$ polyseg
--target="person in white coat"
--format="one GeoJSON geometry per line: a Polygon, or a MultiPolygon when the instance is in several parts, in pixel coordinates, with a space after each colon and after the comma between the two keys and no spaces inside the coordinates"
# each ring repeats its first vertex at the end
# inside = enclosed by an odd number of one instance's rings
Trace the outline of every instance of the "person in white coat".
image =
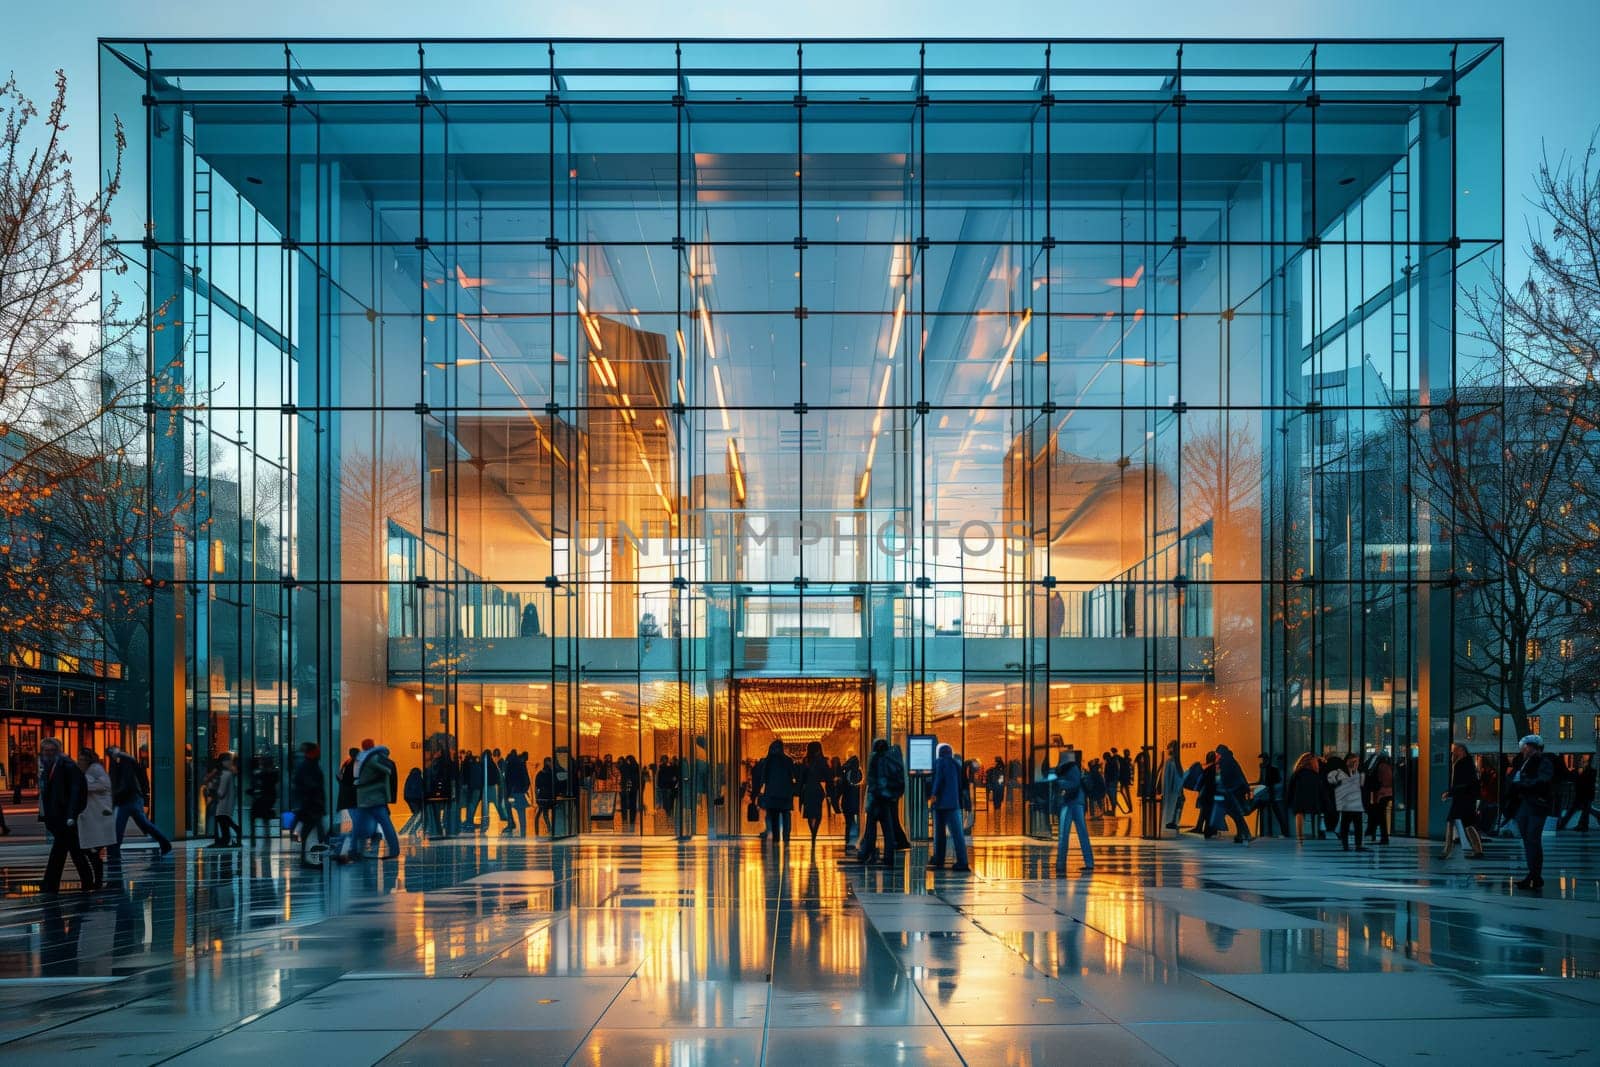
{"type": "Polygon", "coordinates": [[[85,777],[87,803],[77,821],[80,846],[89,856],[95,880],[94,890],[103,889],[105,885],[104,849],[116,846],[115,806],[112,800],[112,784],[108,772],[92,749],[84,748],[78,753],[77,762],[85,777]]]}

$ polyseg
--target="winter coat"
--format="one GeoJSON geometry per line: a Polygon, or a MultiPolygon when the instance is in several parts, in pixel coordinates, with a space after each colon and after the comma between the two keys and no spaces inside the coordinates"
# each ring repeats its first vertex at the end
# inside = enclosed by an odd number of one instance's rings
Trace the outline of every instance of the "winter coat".
{"type": "Polygon", "coordinates": [[[1288,797],[1290,810],[1299,815],[1314,815],[1323,811],[1323,777],[1309,765],[1294,772],[1291,776],[1288,788],[1288,797]]]}
{"type": "Polygon", "coordinates": [[[1466,825],[1474,825],[1476,820],[1479,786],[1479,777],[1472,758],[1461,758],[1452,763],[1449,790],[1450,804],[1447,821],[1461,820],[1466,825]]]}
{"type": "Polygon", "coordinates": [[[96,761],[84,772],[87,802],[78,819],[79,844],[86,850],[116,845],[115,819],[111,779],[103,765],[96,761]]]}
{"type": "Polygon", "coordinates": [[[861,810],[861,801],[860,788],[862,777],[858,759],[852,755],[841,768],[839,781],[837,785],[841,815],[859,815],[861,810]]]}
{"type": "Polygon", "coordinates": [[[879,800],[898,800],[904,793],[905,781],[903,764],[894,758],[890,750],[880,754],[874,754],[869,760],[867,775],[869,791],[872,798],[879,800]]]}
{"type": "Polygon", "coordinates": [[[804,767],[801,794],[802,816],[807,819],[820,819],[833,773],[826,759],[818,756],[807,762],[804,767]]]}
{"type": "Polygon", "coordinates": [[[1552,758],[1541,752],[1537,752],[1525,761],[1508,783],[1512,793],[1520,799],[1519,817],[1524,812],[1533,816],[1548,815],[1552,807],[1554,768],[1552,758]]]}
{"type": "Polygon", "coordinates": [[[1169,758],[1163,763],[1160,781],[1160,795],[1168,798],[1175,797],[1181,793],[1184,787],[1185,773],[1177,758],[1169,758]]]}
{"type": "Polygon", "coordinates": [[[1328,781],[1333,785],[1336,808],[1341,813],[1355,812],[1359,813],[1364,811],[1362,796],[1362,786],[1363,776],[1360,772],[1350,773],[1341,768],[1333,770],[1328,776],[1328,781]]]}
{"type": "Polygon", "coordinates": [[[338,810],[343,811],[352,809],[358,806],[355,791],[355,776],[356,758],[352,757],[341,766],[337,780],[337,792],[336,797],[338,810]]]}
{"type": "Polygon", "coordinates": [[[119,805],[136,802],[143,802],[149,795],[148,778],[143,768],[136,759],[124,753],[120,753],[112,757],[106,768],[112,784],[112,797],[114,804],[119,805]]]}
{"type": "Polygon", "coordinates": [[[48,831],[54,836],[63,836],[69,828],[67,823],[78,819],[87,804],[87,792],[83,774],[74,761],[62,755],[47,767],[41,759],[39,774],[39,792],[40,816],[48,831]]]}
{"type": "Polygon", "coordinates": [[[960,806],[960,788],[961,766],[949,751],[945,750],[940,753],[935,762],[929,796],[936,811],[951,811],[958,810],[960,806]]]}
{"type": "Polygon", "coordinates": [[[326,789],[318,762],[313,759],[302,757],[293,770],[291,781],[294,809],[302,818],[309,820],[324,815],[326,811],[326,789]]]}
{"type": "Polygon", "coordinates": [[[221,768],[217,772],[213,788],[213,794],[208,809],[214,816],[223,815],[231,817],[237,807],[236,774],[231,769],[221,768]]]}
{"type": "Polygon", "coordinates": [[[386,746],[379,745],[365,751],[357,758],[355,772],[356,807],[362,808],[386,806],[394,795],[396,768],[388,759],[389,751],[386,746]]]}
{"type": "Polygon", "coordinates": [[[795,794],[795,761],[780,749],[770,753],[756,765],[753,779],[759,804],[762,809],[770,811],[792,811],[795,794]]]}

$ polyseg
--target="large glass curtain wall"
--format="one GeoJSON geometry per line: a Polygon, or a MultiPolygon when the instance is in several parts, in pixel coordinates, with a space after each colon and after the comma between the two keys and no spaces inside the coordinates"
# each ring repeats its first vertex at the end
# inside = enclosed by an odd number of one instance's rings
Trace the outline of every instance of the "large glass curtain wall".
{"type": "Polygon", "coordinates": [[[603,826],[646,833],[741,833],[743,776],[772,741],[846,758],[879,737],[931,731],[999,776],[978,800],[997,830],[1026,830],[1026,787],[1069,743],[1091,756],[1178,744],[1185,766],[1225,742],[1253,772],[1257,753],[1386,752],[1404,767],[1401,825],[1413,820],[1434,730],[1449,714],[1449,539],[1411,494],[1404,417],[1436,419],[1462,371],[1452,323],[1470,281],[1494,268],[1500,243],[1500,51],[1494,43],[957,42],[108,42],[100,59],[106,166],[119,120],[129,136],[110,234],[129,269],[108,285],[149,309],[148,378],[128,407],[148,428],[149,593],[139,613],[150,653],[132,676],[154,709],[158,789],[182,790],[190,826],[205,818],[193,783],[222,749],[284,765],[292,746],[313,739],[333,758],[368,737],[389,745],[401,769],[511,748],[552,769],[558,835],[603,826]],[[646,764],[637,825],[604,818],[624,755],[646,764]]]}

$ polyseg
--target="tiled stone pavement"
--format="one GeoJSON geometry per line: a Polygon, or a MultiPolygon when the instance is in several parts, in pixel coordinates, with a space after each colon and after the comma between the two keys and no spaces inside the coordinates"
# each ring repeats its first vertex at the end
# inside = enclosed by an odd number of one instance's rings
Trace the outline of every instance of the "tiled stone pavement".
{"type": "Polygon", "coordinates": [[[133,854],[121,891],[43,901],[34,892],[45,855],[36,843],[0,847],[0,1062],[25,1063],[69,1053],[75,1062],[274,1063],[782,1064],[1329,1063],[1598,1061],[1600,1047],[1600,845],[1595,837],[1550,836],[1546,891],[1536,896],[1513,890],[1518,844],[1494,841],[1489,860],[1438,862],[1427,845],[1409,840],[1356,856],[1330,843],[1101,840],[1096,873],[1052,879],[1050,850],[1022,839],[978,840],[974,876],[926,872],[926,849],[895,874],[838,867],[836,844],[792,845],[785,856],[750,842],[408,842],[402,859],[311,871],[266,846],[229,854],[191,844],[169,860],[133,854]]]}

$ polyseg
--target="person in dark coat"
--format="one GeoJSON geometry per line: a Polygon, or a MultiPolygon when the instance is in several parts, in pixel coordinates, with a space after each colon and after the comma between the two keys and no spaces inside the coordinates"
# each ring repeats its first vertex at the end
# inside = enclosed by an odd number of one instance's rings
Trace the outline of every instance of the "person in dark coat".
{"type": "Polygon", "coordinates": [[[545,757],[541,768],[534,777],[535,814],[533,828],[537,835],[542,820],[551,834],[554,833],[553,813],[556,800],[556,775],[553,758],[545,757]]]}
{"type": "Polygon", "coordinates": [[[336,808],[338,812],[350,812],[353,824],[356,805],[355,772],[355,762],[361,750],[355,746],[348,750],[348,758],[341,766],[337,776],[336,808]]]}
{"type": "Polygon", "coordinates": [[[301,758],[294,768],[291,780],[292,798],[294,805],[294,819],[293,830],[298,832],[300,840],[300,861],[303,866],[316,866],[308,860],[308,848],[312,831],[317,832],[319,845],[325,850],[327,842],[327,831],[324,821],[326,813],[326,792],[319,760],[319,748],[314,742],[306,741],[301,746],[301,758]]]}
{"type": "Polygon", "coordinates": [[[861,786],[863,779],[858,757],[852,753],[841,766],[837,787],[840,809],[845,822],[845,843],[847,852],[854,850],[860,830],[861,798],[861,786]]]}
{"type": "Polygon", "coordinates": [[[52,839],[40,892],[48,897],[58,894],[66,860],[70,856],[79,877],[80,887],[84,892],[93,892],[96,882],[91,861],[79,843],[78,820],[87,805],[88,795],[83,773],[74,761],[64,755],[60,740],[48,737],[39,743],[38,791],[40,817],[52,839]]]}
{"type": "Polygon", "coordinates": [[[767,837],[775,844],[788,844],[790,837],[790,819],[794,804],[796,766],[792,758],[787,755],[781,741],[775,739],[769,746],[767,756],[756,765],[753,777],[754,794],[758,806],[766,812],[767,837]]]}
{"type": "Polygon", "coordinates": [[[1568,823],[1577,817],[1576,832],[1584,833],[1588,832],[1592,806],[1596,795],[1596,771],[1593,754],[1587,754],[1582,757],[1582,763],[1575,775],[1573,795],[1569,806],[1558,821],[1558,830],[1565,830],[1568,823]]]}
{"type": "Polygon", "coordinates": [[[810,830],[811,843],[814,848],[821,822],[832,772],[819,741],[812,741],[808,745],[805,761],[801,771],[801,804],[802,814],[810,830]]]}
{"type": "Polygon", "coordinates": [[[1451,746],[1450,786],[1441,798],[1449,801],[1441,859],[1447,859],[1457,843],[1471,850],[1469,858],[1481,858],[1483,854],[1482,844],[1476,829],[1477,811],[1480,784],[1474,760],[1464,744],[1456,743],[1451,746]]]}
{"type": "Polygon", "coordinates": [[[1322,827],[1323,795],[1323,779],[1319,759],[1313,754],[1307,751],[1297,761],[1288,784],[1289,807],[1294,817],[1296,839],[1303,842],[1305,838],[1305,828],[1308,822],[1316,837],[1321,840],[1325,835],[1322,827]]]}
{"type": "Polygon", "coordinates": [[[1205,756],[1197,796],[1197,821],[1195,826],[1190,832],[1203,834],[1210,837],[1214,832],[1212,821],[1217,793],[1217,771],[1216,752],[1208,751],[1205,756]]]}
{"type": "Polygon", "coordinates": [[[513,749],[507,752],[502,765],[503,803],[509,817],[502,833],[518,833],[522,838],[527,836],[528,821],[527,817],[528,793],[532,784],[527,769],[528,754],[513,749]]]}
{"type": "Polygon", "coordinates": [[[168,856],[173,850],[172,842],[146,817],[145,810],[150,791],[148,776],[138,761],[117,746],[109,746],[106,768],[112,782],[112,797],[115,810],[117,845],[108,851],[108,857],[114,861],[120,861],[120,847],[126,832],[127,822],[131,819],[139,829],[160,846],[159,856],[168,856]]]}
{"type": "Polygon", "coordinates": [[[252,799],[249,815],[249,820],[253,836],[258,821],[266,824],[263,836],[269,838],[277,836],[280,830],[277,813],[277,800],[281,776],[273,760],[267,755],[259,755],[254,758],[252,780],[248,794],[252,799]]]}
{"type": "Polygon", "coordinates": [[[894,758],[886,738],[877,738],[866,768],[867,818],[857,861],[864,866],[873,862],[877,855],[877,840],[880,830],[884,837],[882,866],[892,867],[897,841],[895,834],[897,823],[896,812],[905,788],[904,764],[894,758]]]}
{"type": "MultiPolygon", "coordinates": [[[[1254,838],[1246,824],[1241,799],[1241,794],[1249,789],[1249,782],[1237,760],[1227,745],[1217,745],[1217,792],[1227,819],[1231,819],[1235,826],[1234,842],[1248,845],[1254,838]]],[[[1212,836],[1219,831],[1214,825],[1206,836],[1212,836]]]]}
{"type": "Polygon", "coordinates": [[[962,765],[956,760],[950,744],[939,744],[930,788],[929,804],[934,816],[934,853],[929,865],[930,869],[940,869],[944,866],[946,833],[955,841],[956,864],[952,869],[957,872],[970,872],[965,838],[960,817],[962,765]]]}
{"type": "Polygon", "coordinates": [[[1517,802],[1515,819],[1522,841],[1528,866],[1528,875],[1516,883],[1519,888],[1537,890],[1543,888],[1542,869],[1543,853],[1542,838],[1545,822],[1553,808],[1553,760],[1545,754],[1542,736],[1530,734],[1521,739],[1520,753],[1522,760],[1515,773],[1506,782],[1508,792],[1517,802]]]}
{"type": "Polygon", "coordinates": [[[428,828],[428,833],[436,838],[453,834],[458,810],[454,801],[457,781],[457,765],[444,745],[440,743],[424,780],[428,828]]]}

